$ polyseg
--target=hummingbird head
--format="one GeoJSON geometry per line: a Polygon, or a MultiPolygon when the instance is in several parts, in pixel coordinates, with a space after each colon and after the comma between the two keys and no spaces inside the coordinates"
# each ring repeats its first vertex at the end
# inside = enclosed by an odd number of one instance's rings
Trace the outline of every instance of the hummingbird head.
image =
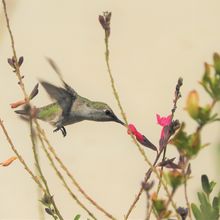
{"type": "Polygon", "coordinates": [[[92,113],[91,111],[92,120],[99,121],[113,121],[119,123],[123,125],[125,125],[125,123],[120,120],[114,113],[112,109],[105,103],[99,102],[93,102],[92,105],[92,113]]]}

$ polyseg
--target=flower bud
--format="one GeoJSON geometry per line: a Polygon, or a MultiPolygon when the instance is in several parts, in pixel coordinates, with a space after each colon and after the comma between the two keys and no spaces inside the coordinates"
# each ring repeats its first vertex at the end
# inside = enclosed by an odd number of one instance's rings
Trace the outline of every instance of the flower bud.
{"type": "Polygon", "coordinates": [[[214,53],[213,58],[214,62],[214,66],[216,73],[216,74],[220,74],[220,55],[218,53],[214,53]]]}
{"type": "Polygon", "coordinates": [[[187,98],[186,107],[186,109],[189,114],[193,119],[197,119],[199,115],[199,96],[197,92],[197,91],[194,90],[190,92],[187,98]]]}
{"type": "Polygon", "coordinates": [[[183,183],[184,179],[184,178],[181,172],[177,171],[178,170],[175,170],[168,172],[167,177],[169,183],[174,190],[177,188],[183,183]]]}

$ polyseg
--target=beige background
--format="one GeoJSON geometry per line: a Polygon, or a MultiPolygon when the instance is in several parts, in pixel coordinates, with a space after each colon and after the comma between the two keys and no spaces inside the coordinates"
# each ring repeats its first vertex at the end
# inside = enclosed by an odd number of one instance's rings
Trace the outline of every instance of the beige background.
{"type": "MultiPolygon", "coordinates": [[[[101,0],[89,1],[19,0],[7,0],[11,24],[15,38],[18,55],[24,56],[25,62],[21,69],[25,77],[26,87],[30,92],[39,77],[57,84],[59,80],[45,60],[45,56],[52,57],[57,63],[62,71],[67,82],[75,88],[78,93],[91,99],[107,102],[119,116],[119,110],[112,92],[104,60],[104,34],[97,20],[99,14],[106,10],[112,11],[112,29],[110,43],[112,70],[121,101],[130,122],[135,123],[138,129],[157,144],[161,129],[156,123],[155,114],[167,115],[171,110],[174,87],[179,76],[183,76],[184,84],[182,91],[182,98],[179,103],[176,115],[178,119],[187,121],[187,131],[193,131],[195,124],[183,110],[188,92],[196,87],[202,95],[201,101],[204,105],[210,98],[205,94],[197,83],[203,72],[203,65],[204,61],[212,62],[212,55],[215,51],[220,52],[219,10],[220,4],[219,0],[206,0],[126,1],[105,1],[101,0]]],[[[54,134],[51,127],[44,123],[40,123],[47,132],[50,140],[63,160],[87,192],[118,219],[122,219],[139,188],[145,172],[148,168],[123,127],[117,124],[109,123],[84,122],[67,127],[68,136],[64,139],[60,133],[54,134]]],[[[17,148],[31,167],[34,168],[29,132],[27,125],[19,119],[10,108],[10,103],[21,98],[22,94],[17,84],[17,80],[6,61],[12,55],[9,38],[4,22],[1,7],[0,52],[1,77],[0,84],[0,116],[3,120],[17,148]]],[[[38,219],[37,199],[36,186],[17,160],[9,167],[0,169],[0,219],[38,219]]],[[[195,191],[200,188],[200,175],[207,172],[210,178],[218,180],[218,166],[216,153],[219,130],[219,124],[207,126],[203,133],[203,141],[215,143],[208,148],[203,150],[198,157],[192,163],[193,179],[189,181],[190,201],[196,201],[195,191]]],[[[79,213],[86,219],[86,214],[71,199],[51,169],[42,153],[42,164],[53,194],[59,207],[66,219],[73,219],[74,215],[79,213]]],[[[13,155],[3,135],[0,131],[0,161],[13,155]]],[[[145,212],[145,196],[142,197],[130,219],[138,220],[144,218],[145,212]]],[[[39,95],[34,100],[35,105],[40,106],[51,102],[41,86],[39,95]]],[[[175,197],[179,205],[184,206],[183,192],[181,188],[175,197]]],[[[168,152],[170,156],[177,155],[175,150],[171,145],[168,152]]],[[[146,149],[146,154],[153,160],[154,154],[146,149]]],[[[96,212],[98,219],[106,219],[100,212],[96,212]]]]}

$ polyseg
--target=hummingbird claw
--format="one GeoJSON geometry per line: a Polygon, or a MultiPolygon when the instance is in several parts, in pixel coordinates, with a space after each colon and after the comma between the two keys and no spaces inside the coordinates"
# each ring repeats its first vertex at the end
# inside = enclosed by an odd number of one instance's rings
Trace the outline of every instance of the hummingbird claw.
{"type": "Polygon", "coordinates": [[[64,137],[65,137],[67,133],[65,127],[63,126],[59,127],[58,127],[52,132],[56,132],[60,130],[62,132],[63,136],[64,137]]]}

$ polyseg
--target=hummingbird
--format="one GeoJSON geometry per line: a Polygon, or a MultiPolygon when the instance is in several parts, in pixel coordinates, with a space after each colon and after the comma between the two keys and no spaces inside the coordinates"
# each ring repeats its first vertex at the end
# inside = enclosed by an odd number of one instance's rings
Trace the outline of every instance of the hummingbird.
{"type": "MultiPolygon", "coordinates": [[[[87,120],[99,122],[116,122],[124,126],[126,124],[120,120],[115,114],[111,108],[106,103],[97,101],[92,101],[86,98],[81,96],[71,87],[63,80],[60,73],[55,65],[52,60],[49,59],[48,61],[59,76],[63,84],[63,87],[59,87],[52,84],[46,81],[40,80],[40,82],[43,87],[49,95],[55,102],[45,106],[41,107],[35,109],[35,116],[36,118],[50,123],[51,125],[56,127],[54,132],[61,131],[64,137],[65,137],[67,133],[64,126],[87,120]]],[[[23,109],[24,110],[16,110],[15,113],[23,115],[27,115],[29,114],[27,110],[23,109]]]]}

